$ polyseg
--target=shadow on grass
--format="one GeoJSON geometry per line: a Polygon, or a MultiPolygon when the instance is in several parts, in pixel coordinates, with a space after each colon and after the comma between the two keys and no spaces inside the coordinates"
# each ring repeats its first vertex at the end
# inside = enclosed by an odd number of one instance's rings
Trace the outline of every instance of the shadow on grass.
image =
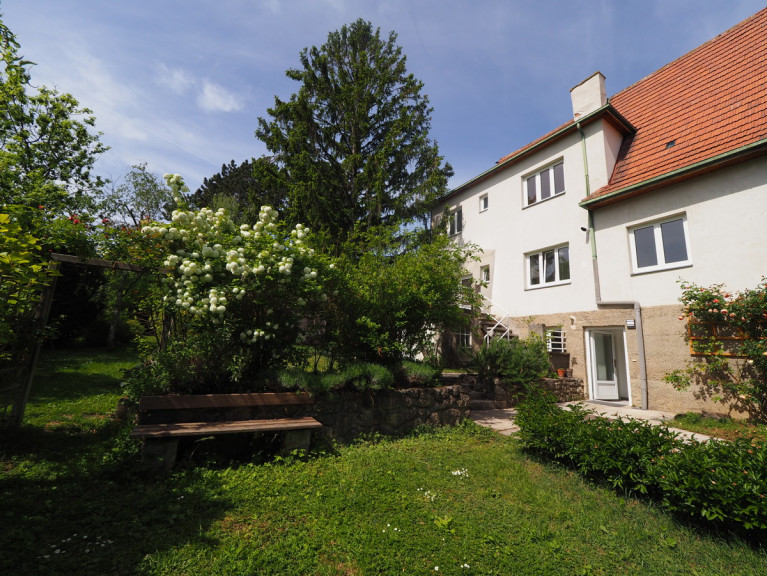
{"type": "Polygon", "coordinates": [[[178,476],[171,479],[151,481],[136,477],[116,479],[102,477],[73,481],[38,481],[19,479],[0,480],[0,496],[3,500],[0,539],[3,543],[3,553],[0,557],[0,573],[5,575],[68,574],[135,574],[146,555],[204,539],[201,535],[215,520],[222,517],[229,504],[202,482],[191,483],[178,476]]]}

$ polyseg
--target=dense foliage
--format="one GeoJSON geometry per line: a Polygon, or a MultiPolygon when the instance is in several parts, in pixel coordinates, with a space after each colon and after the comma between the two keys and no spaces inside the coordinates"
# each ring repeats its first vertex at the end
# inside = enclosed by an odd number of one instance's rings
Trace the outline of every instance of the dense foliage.
{"type": "Polygon", "coordinates": [[[527,449],[540,456],[560,462],[577,470],[583,475],[608,484],[620,491],[653,497],[666,509],[694,519],[743,530],[767,530],[767,446],[742,439],[732,442],[717,441],[685,443],[665,427],[634,420],[608,421],[577,405],[565,410],[558,408],[551,399],[540,393],[530,395],[518,408],[517,423],[520,427],[520,438],[527,449]]]}
{"type": "Polygon", "coordinates": [[[722,284],[704,288],[691,283],[683,282],[680,300],[685,308],[680,320],[687,320],[691,328],[687,337],[693,351],[700,356],[690,361],[685,369],[672,371],[665,379],[679,389],[685,389],[693,385],[698,386],[701,395],[730,403],[756,420],[767,421],[767,280],[763,280],[756,288],[735,293],[727,291],[722,284]]]}
{"type": "Polygon", "coordinates": [[[254,162],[268,162],[268,159],[260,159],[256,161],[246,160],[239,164],[232,160],[227,164],[223,164],[219,173],[204,179],[199,189],[192,194],[190,201],[195,208],[207,207],[216,209],[224,206],[234,218],[252,224],[256,222],[258,218],[259,206],[268,205],[283,213],[286,200],[284,193],[278,189],[264,187],[254,175],[254,162]]]}
{"type": "Polygon", "coordinates": [[[393,32],[386,38],[368,22],[359,20],[329,34],[326,44],[301,51],[300,68],[287,70],[287,76],[301,84],[299,89],[287,102],[275,97],[275,105],[267,111],[271,119],[260,118],[256,133],[273,155],[268,161],[255,163],[256,176],[267,188],[284,192],[288,201],[288,219],[305,223],[328,236],[331,247],[338,248],[359,223],[367,227],[426,218],[433,201],[447,191],[447,180],[453,171],[439,154],[437,145],[428,138],[431,109],[426,95],[422,94],[423,83],[406,71],[406,60],[393,32]]]}
{"type": "Polygon", "coordinates": [[[476,309],[479,297],[470,287],[462,286],[457,280],[463,273],[466,263],[473,258],[473,246],[456,246],[443,234],[435,234],[429,238],[416,233],[402,237],[393,229],[384,228],[367,232],[355,245],[360,254],[350,254],[353,250],[347,249],[339,264],[343,277],[337,311],[336,334],[342,357],[389,363],[420,356],[431,357],[435,355],[434,335],[442,331],[453,329],[467,322],[466,312],[459,304],[476,309]]]}
{"type": "Polygon", "coordinates": [[[17,354],[27,348],[40,336],[34,333],[34,315],[42,289],[50,280],[47,267],[42,263],[38,253],[40,249],[40,240],[22,229],[18,224],[12,221],[10,215],[0,213],[0,370],[12,365],[19,366],[24,360],[17,354]]]}
{"type": "Polygon", "coordinates": [[[550,362],[546,345],[542,338],[533,335],[526,339],[513,338],[509,339],[501,338],[492,339],[488,345],[480,348],[474,355],[472,363],[481,381],[489,383],[496,379],[520,387],[526,387],[544,377],[553,376],[553,370],[550,362]]]}

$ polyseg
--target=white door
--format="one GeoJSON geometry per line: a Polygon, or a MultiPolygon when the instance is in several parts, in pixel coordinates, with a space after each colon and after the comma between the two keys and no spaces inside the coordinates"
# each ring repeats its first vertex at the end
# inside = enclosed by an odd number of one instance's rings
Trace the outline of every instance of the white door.
{"type": "Polygon", "coordinates": [[[591,370],[594,381],[594,391],[595,399],[602,400],[618,400],[620,397],[614,338],[612,333],[608,331],[592,330],[591,335],[591,357],[592,363],[591,370]]]}

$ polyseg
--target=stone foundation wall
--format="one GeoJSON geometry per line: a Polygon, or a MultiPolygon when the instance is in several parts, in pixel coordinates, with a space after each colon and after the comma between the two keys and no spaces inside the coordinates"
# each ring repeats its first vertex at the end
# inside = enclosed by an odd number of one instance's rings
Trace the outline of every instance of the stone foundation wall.
{"type": "Polygon", "coordinates": [[[355,391],[338,391],[316,397],[314,406],[307,412],[323,424],[323,433],[330,438],[347,443],[362,434],[379,433],[386,435],[404,435],[424,424],[439,426],[456,425],[469,415],[469,399],[458,384],[434,388],[416,388],[393,390],[359,392],[355,391]]]}

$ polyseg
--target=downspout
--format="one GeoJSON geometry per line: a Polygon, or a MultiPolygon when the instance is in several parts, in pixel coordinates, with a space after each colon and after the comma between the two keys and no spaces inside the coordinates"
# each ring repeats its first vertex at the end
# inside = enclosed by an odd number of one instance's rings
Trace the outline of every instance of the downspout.
{"type": "MultiPolygon", "coordinates": [[[[648,410],[647,369],[641,304],[637,301],[603,301],[601,297],[601,290],[595,234],[594,215],[593,210],[588,210],[588,239],[591,247],[592,265],[594,282],[595,300],[598,309],[616,307],[633,307],[637,334],[637,348],[639,363],[639,373],[641,400],[641,410],[648,410]]],[[[576,126],[581,138],[584,171],[585,175],[586,197],[590,196],[590,186],[585,135],[579,121],[576,126]]]]}

